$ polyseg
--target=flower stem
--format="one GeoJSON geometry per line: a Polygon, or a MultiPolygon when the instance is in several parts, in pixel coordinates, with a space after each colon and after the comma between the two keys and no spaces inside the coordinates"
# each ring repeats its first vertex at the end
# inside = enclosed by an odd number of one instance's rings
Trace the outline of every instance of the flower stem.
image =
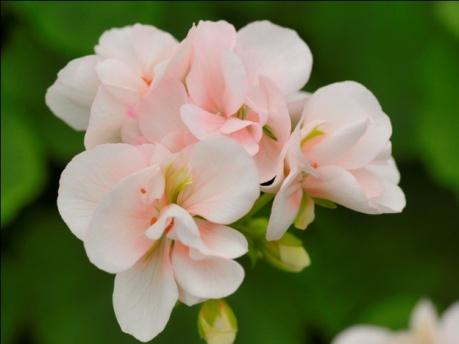
{"type": "Polygon", "coordinates": [[[259,211],[273,199],[274,195],[275,194],[267,193],[263,193],[261,196],[255,203],[251,210],[246,215],[244,218],[244,219],[248,219],[258,212],[259,211]]]}

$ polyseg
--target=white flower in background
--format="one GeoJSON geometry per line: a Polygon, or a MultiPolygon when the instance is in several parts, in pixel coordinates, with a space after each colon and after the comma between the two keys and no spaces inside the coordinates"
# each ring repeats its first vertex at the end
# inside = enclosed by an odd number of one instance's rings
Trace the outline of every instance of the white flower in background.
{"type": "Polygon", "coordinates": [[[375,326],[369,326],[361,325],[352,327],[339,334],[331,344],[459,344],[459,301],[448,308],[440,319],[433,305],[430,301],[422,300],[416,306],[412,314],[409,329],[402,331],[393,331],[375,326]]]}

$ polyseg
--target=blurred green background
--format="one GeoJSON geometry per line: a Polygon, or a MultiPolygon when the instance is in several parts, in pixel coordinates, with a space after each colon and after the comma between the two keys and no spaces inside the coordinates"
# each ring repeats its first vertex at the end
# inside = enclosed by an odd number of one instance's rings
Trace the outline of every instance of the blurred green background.
{"type": "MultiPolygon", "coordinates": [[[[90,53],[103,30],[137,22],[155,25],[182,39],[193,22],[203,19],[226,19],[238,28],[254,20],[265,19],[295,29],[311,48],[314,56],[313,73],[306,89],[311,90],[334,81],[353,80],[361,82],[374,92],[394,123],[393,150],[402,174],[402,186],[407,196],[407,209],[400,215],[368,216],[340,208],[336,210],[319,209],[315,222],[301,236],[312,259],[312,265],[300,274],[283,273],[261,262],[252,270],[244,259],[247,275],[244,285],[229,300],[239,320],[237,343],[328,343],[342,329],[356,323],[370,323],[399,328],[406,327],[410,311],[420,297],[431,297],[441,312],[459,296],[459,2],[377,2],[373,3],[319,2],[313,3],[283,2],[11,2],[1,2],[2,30],[1,69],[1,343],[43,343],[47,344],[78,343],[135,343],[133,339],[119,330],[111,304],[113,277],[97,269],[88,262],[82,244],[70,232],[59,217],[55,204],[59,174],[72,156],[83,149],[81,133],[74,132],[51,114],[44,104],[44,93],[56,77],[56,73],[71,59],[90,53]]],[[[180,306],[174,312],[168,326],[154,343],[199,343],[196,327],[197,307],[180,306]]]]}

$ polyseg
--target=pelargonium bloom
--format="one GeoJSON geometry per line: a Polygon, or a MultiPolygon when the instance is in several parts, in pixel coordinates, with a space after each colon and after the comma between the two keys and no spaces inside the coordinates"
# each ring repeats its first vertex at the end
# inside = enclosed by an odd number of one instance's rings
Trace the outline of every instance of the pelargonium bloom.
{"type": "Polygon", "coordinates": [[[201,140],[216,135],[224,135],[240,143],[254,159],[258,167],[261,182],[266,182],[274,177],[283,148],[290,136],[291,128],[288,111],[287,96],[293,94],[304,86],[309,76],[312,62],[312,58],[308,47],[293,30],[281,27],[266,21],[251,23],[237,32],[228,22],[201,22],[191,29],[178,52],[165,67],[157,88],[151,91],[138,111],[140,119],[140,129],[147,139],[154,142],[160,142],[173,132],[180,137],[180,132],[191,133],[196,139],[201,140]]]}
{"type": "Polygon", "coordinates": [[[75,235],[83,241],[89,260],[101,269],[116,274],[113,298],[115,313],[122,330],[143,341],[150,340],[164,329],[174,305],[179,300],[189,305],[208,299],[227,297],[238,288],[244,277],[244,270],[234,259],[246,253],[247,243],[244,236],[227,225],[241,218],[252,206],[259,195],[258,176],[253,161],[240,145],[226,138],[214,138],[197,143],[176,154],[171,153],[159,145],[103,144],[79,154],[68,164],[61,177],[58,199],[58,206],[61,216],[75,235]]]}
{"type": "Polygon", "coordinates": [[[410,329],[402,331],[393,332],[387,329],[375,326],[366,326],[362,325],[349,328],[335,338],[332,344],[455,344],[459,343],[459,303],[455,303],[446,311],[441,319],[439,319],[434,307],[430,301],[424,300],[418,303],[412,314],[410,324],[410,329]]]}
{"type": "Polygon", "coordinates": [[[286,154],[286,162],[284,168],[280,171],[275,184],[282,183],[274,199],[267,235],[269,240],[279,239],[294,221],[299,228],[305,228],[314,218],[314,198],[328,200],[357,211],[370,214],[392,213],[399,212],[405,207],[405,197],[398,185],[400,176],[391,153],[390,135],[392,131],[390,121],[372,93],[356,82],[340,82],[320,88],[307,99],[300,122],[291,137],[286,154]]]}
{"type": "Polygon", "coordinates": [[[139,133],[133,107],[145,92],[149,90],[158,74],[161,64],[170,58],[175,52],[178,44],[173,36],[152,26],[136,24],[132,26],[111,29],[103,33],[95,50],[95,55],[88,55],[71,61],[59,72],[57,80],[48,90],[46,96],[46,102],[54,114],[76,130],[87,130],[85,138],[85,146],[89,148],[101,143],[118,142],[127,142],[137,144],[144,141],[139,133]]]}

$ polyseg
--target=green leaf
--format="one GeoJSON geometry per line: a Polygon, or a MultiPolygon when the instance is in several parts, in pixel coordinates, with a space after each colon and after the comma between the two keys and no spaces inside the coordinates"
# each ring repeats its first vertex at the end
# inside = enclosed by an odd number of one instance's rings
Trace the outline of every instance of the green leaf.
{"type": "Polygon", "coordinates": [[[384,111],[390,116],[393,128],[392,146],[396,158],[413,159],[422,154],[416,137],[407,139],[407,134],[414,130],[421,107],[418,101],[421,86],[415,78],[421,70],[418,63],[420,54],[431,49],[430,43],[438,38],[432,35],[435,31],[434,13],[431,2],[416,6],[408,2],[395,2],[387,6],[384,2],[372,3],[349,3],[337,2],[329,7],[317,2],[300,3],[288,5],[288,10],[277,9],[280,14],[274,15],[276,23],[297,29],[300,35],[312,48],[315,61],[321,61],[314,65],[311,79],[306,86],[306,90],[314,90],[322,86],[341,80],[356,80],[372,91],[380,102],[384,111]],[[302,13],[292,17],[291,13],[302,13]],[[332,46],[334,53],[329,53],[332,46]]]}
{"type": "Polygon", "coordinates": [[[422,158],[425,166],[436,179],[443,185],[455,191],[459,198],[459,119],[458,113],[459,105],[459,73],[455,73],[459,54],[459,44],[446,39],[439,40],[432,45],[432,49],[424,55],[421,61],[424,67],[420,76],[420,81],[424,86],[422,95],[419,99],[422,109],[419,114],[417,133],[423,152],[422,158]]]}
{"type": "Polygon", "coordinates": [[[108,4],[103,1],[70,1],[66,2],[44,1],[39,2],[31,1],[13,2],[14,7],[31,25],[43,44],[47,45],[56,51],[74,58],[93,53],[93,49],[102,33],[110,28],[131,25],[135,23],[152,24],[161,28],[163,14],[163,4],[159,2],[141,2],[119,1],[108,4]]]}
{"type": "Polygon", "coordinates": [[[445,27],[447,29],[459,40],[459,3],[456,1],[439,1],[435,3],[435,7],[437,15],[441,22],[445,27]]]}
{"type": "Polygon", "coordinates": [[[33,130],[36,137],[36,144],[44,147],[43,151],[59,163],[65,163],[84,149],[83,142],[83,133],[75,131],[54,115],[45,104],[45,94],[48,87],[53,83],[57,76],[57,72],[67,63],[67,59],[62,59],[51,53],[38,43],[33,35],[21,28],[12,32],[2,54],[2,85],[8,85],[7,100],[21,105],[24,114],[23,119],[33,130]],[[29,51],[33,51],[33,59],[32,59],[29,51]]]}
{"type": "MultiPolygon", "coordinates": [[[[25,110],[23,104],[13,101],[2,87],[1,120],[1,220],[2,227],[11,221],[19,212],[22,208],[36,198],[44,186],[45,176],[45,167],[42,149],[40,142],[33,130],[24,119],[25,117],[25,110]]],[[[4,60],[2,58],[2,74],[4,60]]]]}

